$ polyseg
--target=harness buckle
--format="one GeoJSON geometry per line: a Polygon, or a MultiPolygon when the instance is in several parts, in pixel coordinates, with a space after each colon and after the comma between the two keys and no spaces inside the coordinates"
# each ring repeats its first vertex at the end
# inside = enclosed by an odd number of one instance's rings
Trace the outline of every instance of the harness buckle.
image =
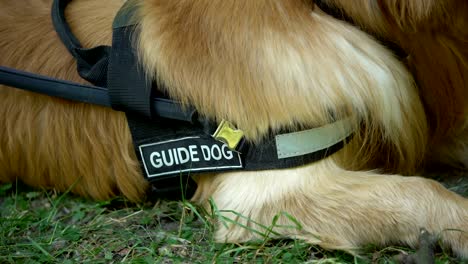
{"type": "Polygon", "coordinates": [[[216,140],[217,140],[226,144],[230,150],[235,151],[237,147],[243,138],[244,137],[244,133],[243,131],[236,128],[233,124],[228,121],[224,120],[222,120],[218,127],[212,136],[216,140]]]}

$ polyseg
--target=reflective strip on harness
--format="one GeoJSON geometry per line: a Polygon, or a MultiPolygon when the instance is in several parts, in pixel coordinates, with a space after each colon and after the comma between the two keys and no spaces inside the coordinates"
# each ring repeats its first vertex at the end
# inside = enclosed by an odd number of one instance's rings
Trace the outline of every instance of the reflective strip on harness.
{"type": "Polygon", "coordinates": [[[351,118],[347,118],[324,126],[302,131],[277,135],[276,138],[277,154],[279,159],[288,158],[307,154],[326,149],[348,138],[354,131],[354,129],[351,123],[351,118]]]}

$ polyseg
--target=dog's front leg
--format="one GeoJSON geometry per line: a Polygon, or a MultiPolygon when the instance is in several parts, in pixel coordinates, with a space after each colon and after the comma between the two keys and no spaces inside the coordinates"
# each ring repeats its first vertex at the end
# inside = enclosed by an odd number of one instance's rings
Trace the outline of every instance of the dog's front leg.
{"type": "Polygon", "coordinates": [[[420,228],[425,228],[434,234],[439,235],[443,244],[451,248],[459,255],[468,257],[468,200],[449,191],[434,181],[418,177],[408,177],[381,175],[370,172],[356,172],[346,171],[337,167],[331,161],[324,161],[301,168],[277,171],[242,173],[232,173],[198,178],[199,188],[193,200],[210,207],[209,198],[213,199],[215,211],[219,221],[216,239],[221,242],[240,242],[255,239],[262,239],[264,235],[276,237],[301,238],[326,248],[350,250],[352,251],[367,244],[386,245],[393,243],[405,244],[413,247],[417,246],[420,228]]]}
{"type": "Polygon", "coordinates": [[[417,82],[429,122],[432,151],[428,153],[428,163],[440,163],[464,169],[468,169],[468,104],[466,99],[468,95],[468,49],[466,49],[466,40],[468,36],[468,23],[466,18],[468,14],[468,2],[464,1],[444,0],[359,0],[355,1],[339,0],[321,0],[319,5],[325,8],[340,11],[363,29],[400,46],[407,55],[406,62],[417,82]]]}

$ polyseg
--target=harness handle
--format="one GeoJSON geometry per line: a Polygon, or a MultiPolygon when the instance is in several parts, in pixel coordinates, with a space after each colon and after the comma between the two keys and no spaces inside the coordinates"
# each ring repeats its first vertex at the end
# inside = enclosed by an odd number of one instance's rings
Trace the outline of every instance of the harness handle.
{"type": "Polygon", "coordinates": [[[112,47],[103,45],[87,49],[83,47],[77,38],[73,35],[65,17],[65,8],[72,0],[54,0],[53,3],[51,12],[53,25],[59,37],[64,45],[77,61],[77,71],[82,78],[97,86],[103,87],[107,87],[107,73],[111,48],[112,47]]]}

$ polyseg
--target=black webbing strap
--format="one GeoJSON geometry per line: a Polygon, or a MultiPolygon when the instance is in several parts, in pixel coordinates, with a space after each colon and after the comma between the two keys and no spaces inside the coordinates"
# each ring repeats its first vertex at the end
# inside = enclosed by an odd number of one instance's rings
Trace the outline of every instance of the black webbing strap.
{"type": "MultiPolygon", "coordinates": [[[[65,9],[72,0],[54,0],[52,8],[52,20],[56,31],[65,46],[77,61],[77,68],[78,72],[81,77],[97,86],[107,87],[109,91],[110,102],[113,108],[117,110],[142,114],[148,117],[152,117],[151,104],[151,84],[147,82],[144,73],[137,62],[132,48],[130,43],[135,26],[131,25],[114,28],[113,40],[113,44],[112,48],[108,46],[100,46],[88,49],[82,47],[81,43],[73,34],[65,16],[65,9]]],[[[122,8],[120,12],[126,12],[130,9],[122,8]]]]}
{"type": "Polygon", "coordinates": [[[335,153],[343,148],[345,144],[351,140],[352,136],[350,136],[343,140],[327,148],[310,153],[287,158],[278,158],[276,142],[274,138],[264,139],[260,146],[251,146],[245,155],[244,159],[246,160],[244,170],[251,171],[266,170],[285,169],[299,167],[324,159],[335,153]]]}
{"type": "Polygon", "coordinates": [[[132,112],[153,118],[161,117],[194,123],[198,117],[196,111],[193,107],[182,108],[179,102],[164,97],[152,98],[152,83],[147,80],[143,70],[135,55],[134,47],[131,45],[136,26],[134,19],[135,6],[126,3],[119,12],[113,24],[113,46],[100,46],[88,49],[82,47],[81,43],[73,34],[65,17],[66,6],[73,0],[54,0],[51,13],[54,27],[59,37],[65,46],[77,61],[77,71],[82,78],[99,87],[108,87],[111,105],[114,109],[127,112],[132,112]]]}
{"type": "Polygon", "coordinates": [[[83,48],[78,39],[73,35],[65,17],[65,8],[72,0],[54,0],[52,7],[52,20],[55,30],[65,46],[77,61],[77,71],[82,78],[97,86],[107,87],[107,69],[109,61],[109,53],[111,49],[109,46],[99,46],[89,49],[83,48]]]}
{"type": "MultiPolygon", "coordinates": [[[[134,25],[124,25],[114,28],[112,48],[108,46],[99,46],[94,48],[88,49],[83,48],[80,42],[73,34],[65,16],[65,9],[72,0],[54,0],[52,8],[52,20],[56,31],[65,46],[77,61],[78,74],[84,79],[98,86],[108,87],[111,104],[114,109],[128,112],[129,111],[144,115],[148,117],[152,117],[151,104],[151,85],[147,83],[144,73],[136,60],[131,44],[131,40],[135,27],[134,25]]],[[[130,9],[124,6],[119,12],[128,12],[130,9]]]]}
{"type": "Polygon", "coordinates": [[[132,44],[133,36],[136,29],[136,25],[130,22],[130,18],[136,9],[125,4],[119,11],[113,23],[113,31],[112,48],[109,61],[108,78],[109,95],[114,109],[128,112],[129,110],[136,114],[142,115],[149,118],[154,117],[151,110],[152,84],[146,77],[145,72],[141,65],[137,60],[136,53],[132,44]]]}

